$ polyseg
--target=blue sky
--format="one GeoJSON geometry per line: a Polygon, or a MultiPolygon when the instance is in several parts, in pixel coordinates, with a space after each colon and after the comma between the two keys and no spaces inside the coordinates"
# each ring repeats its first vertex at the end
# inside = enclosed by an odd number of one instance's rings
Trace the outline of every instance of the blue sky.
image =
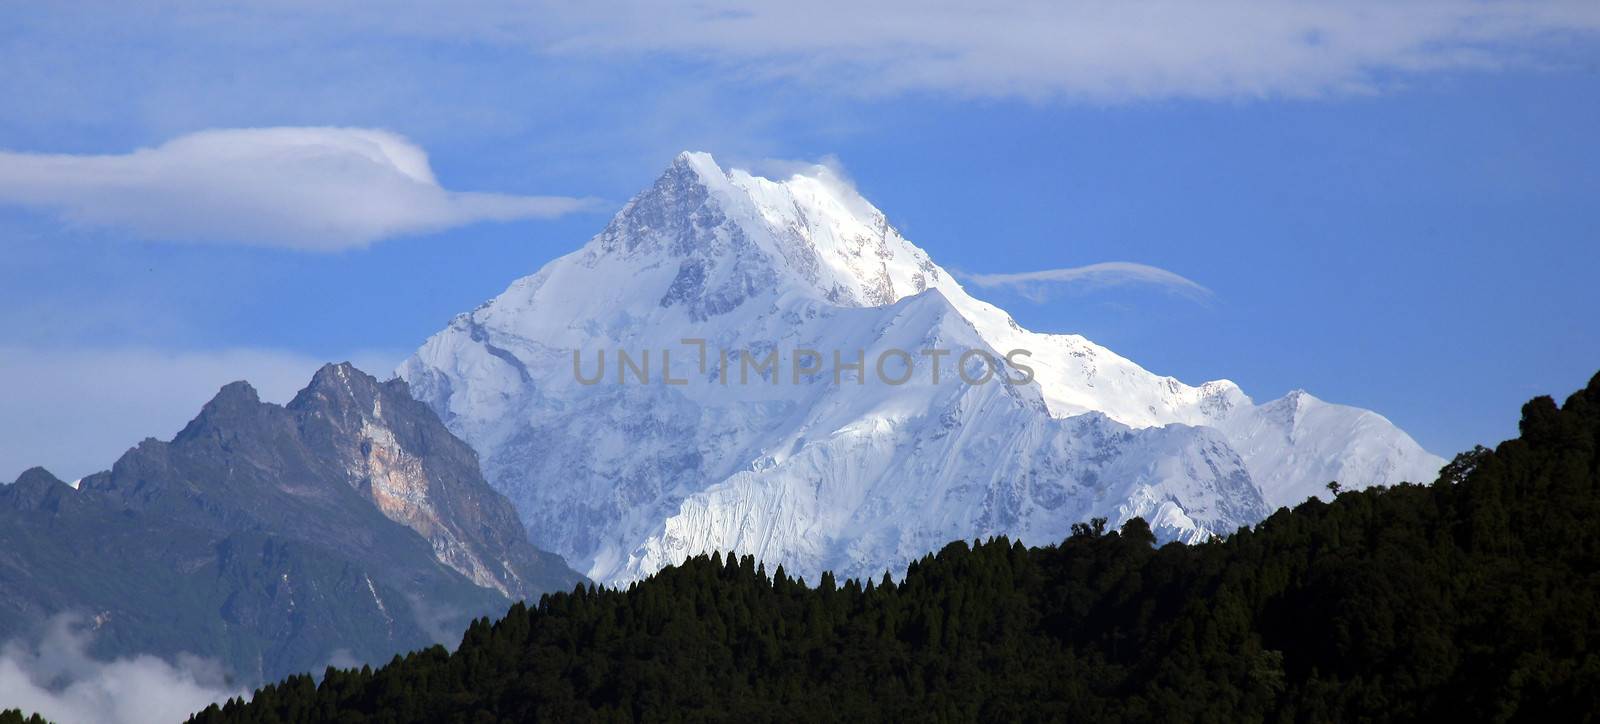
{"type": "Polygon", "coordinates": [[[1294,389],[1383,412],[1439,455],[1512,436],[1521,401],[1575,390],[1600,366],[1600,179],[1600,12],[1592,3],[1262,4],[1156,4],[1168,23],[1065,3],[972,14],[951,6],[921,14],[886,3],[870,11],[822,2],[798,17],[782,4],[673,11],[639,4],[593,14],[563,6],[463,2],[450,10],[281,4],[211,11],[184,4],[6,6],[0,17],[0,279],[0,480],[39,462],[70,478],[104,467],[143,436],[169,437],[223,381],[244,377],[283,400],[324,360],[348,358],[381,373],[450,319],[584,241],[682,149],[711,150],[725,165],[833,157],[905,234],[945,266],[971,274],[1022,273],[1117,261],[1158,266],[1210,289],[1203,297],[1152,284],[979,289],[1032,329],[1079,332],[1153,370],[1193,382],[1229,377],[1260,402],[1294,389]],[[297,165],[281,144],[246,130],[273,127],[380,129],[425,154],[433,176],[297,165]]]}

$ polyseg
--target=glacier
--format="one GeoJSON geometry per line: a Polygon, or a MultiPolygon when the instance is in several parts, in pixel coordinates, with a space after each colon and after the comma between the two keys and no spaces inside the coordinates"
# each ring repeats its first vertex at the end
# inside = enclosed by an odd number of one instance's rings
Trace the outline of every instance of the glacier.
{"type": "Polygon", "coordinates": [[[974,297],[844,180],[822,165],[776,180],[722,167],[708,154],[685,152],[584,246],[551,262],[430,338],[396,372],[479,454],[488,481],[513,501],[535,545],[558,552],[592,579],[619,586],[701,552],[733,550],[814,580],[826,569],[844,576],[878,576],[954,540],[1005,534],[1033,545],[1056,542],[1087,518],[1145,518],[1161,540],[1195,542],[1257,522],[1275,509],[1321,494],[1332,479],[1349,489],[1433,479],[1443,462],[1377,413],[1324,402],[1300,390],[1260,406],[1226,379],[1192,386],[1148,370],[1079,335],[1030,332],[997,307],[974,297]],[[942,376],[925,350],[949,350],[942,376]],[[991,356],[993,379],[977,385],[987,363],[968,349],[991,356]],[[744,369],[740,365],[770,357],[776,369],[744,369]]]}

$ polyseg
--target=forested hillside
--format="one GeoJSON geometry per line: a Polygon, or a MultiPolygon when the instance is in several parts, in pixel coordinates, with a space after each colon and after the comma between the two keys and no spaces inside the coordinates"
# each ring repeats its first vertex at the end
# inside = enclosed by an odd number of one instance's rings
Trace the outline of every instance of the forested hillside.
{"type": "Polygon", "coordinates": [[[1541,397],[1524,406],[1520,438],[1458,456],[1436,483],[1343,493],[1332,504],[1310,501],[1218,542],[1153,548],[1149,527],[1137,519],[1117,532],[1086,524],[1057,546],[1031,550],[1005,540],[953,544],[913,565],[902,581],[799,581],[743,558],[699,557],[622,591],[582,589],[513,607],[500,622],[476,621],[453,654],[435,646],[374,670],[328,671],[320,683],[301,675],[195,717],[195,722],[459,722],[703,719],[740,720],[1077,720],[1240,721],[1463,720],[1586,721],[1600,707],[1600,385],[1600,375],[1562,406],[1541,397]]]}

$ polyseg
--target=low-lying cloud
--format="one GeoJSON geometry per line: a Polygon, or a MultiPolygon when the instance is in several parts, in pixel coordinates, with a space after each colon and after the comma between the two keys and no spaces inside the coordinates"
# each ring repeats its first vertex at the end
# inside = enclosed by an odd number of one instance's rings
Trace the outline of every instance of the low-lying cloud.
{"type": "Polygon", "coordinates": [[[121,230],[145,239],[268,246],[317,251],[359,248],[385,238],[436,231],[478,222],[550,218],[586,209],[590,202],[579,198],[451,191],[439,186],[424,150],[393,132],[361,128],[283,127],[209,130],[178,137],[160,145],[118,155],[69,155],[0,151],[0,202],[51,210],[73,224],[121,230]]]}
{"type": "Polygon", "coordinates": [[[1008,287],[1034,301],[1042,301],[1048,298],[1052,290],[1060,288],[1074,288],[1090,290],[1117,286],[1134,285],[1153,286],[1181,296],[1202,300],[1211,296],[1210,290],[1196,282],[1173,272],[1153,266],[1130,262],[1103,262],[1084,266],[1014,273],[976,274],[960,274],[962,280],[974,286],[986,288],[1008,287]]]}
{"type": "Polygon", "coordinates": [[[0,647],[0,707],[19,708],[25,713],[37,713],[58,724],[169,724],[182,721],[210,704],[249,693],[228,686],[218,663],[192,656],[181,656],[171,662],[147,654],[105,661],[94,658],[88,651],[93,635],[91,627],[80,617],[64,614],[51,618],[37,641],[14,640],[0,647]]]}

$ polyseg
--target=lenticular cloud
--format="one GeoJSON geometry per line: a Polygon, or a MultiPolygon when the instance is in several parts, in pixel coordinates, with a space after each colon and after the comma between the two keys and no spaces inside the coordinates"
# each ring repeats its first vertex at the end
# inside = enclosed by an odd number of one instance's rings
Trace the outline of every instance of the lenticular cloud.
{"type": "Polygon", "coordinates": [[[179,137],[158,146],[118,155],[55,155],[0,151],[0,202],[47,209],[76,224],[122,230],[147,239],[256,245],[322,251],[364,247],[380,239],[443,229],[478,222],[554,217],[585,208],[584,199],[452,191],[442,187],[433,174],[425,151],[398,134],[374,129],[318,127],[273,128],[208,130],[179,137]]]}

